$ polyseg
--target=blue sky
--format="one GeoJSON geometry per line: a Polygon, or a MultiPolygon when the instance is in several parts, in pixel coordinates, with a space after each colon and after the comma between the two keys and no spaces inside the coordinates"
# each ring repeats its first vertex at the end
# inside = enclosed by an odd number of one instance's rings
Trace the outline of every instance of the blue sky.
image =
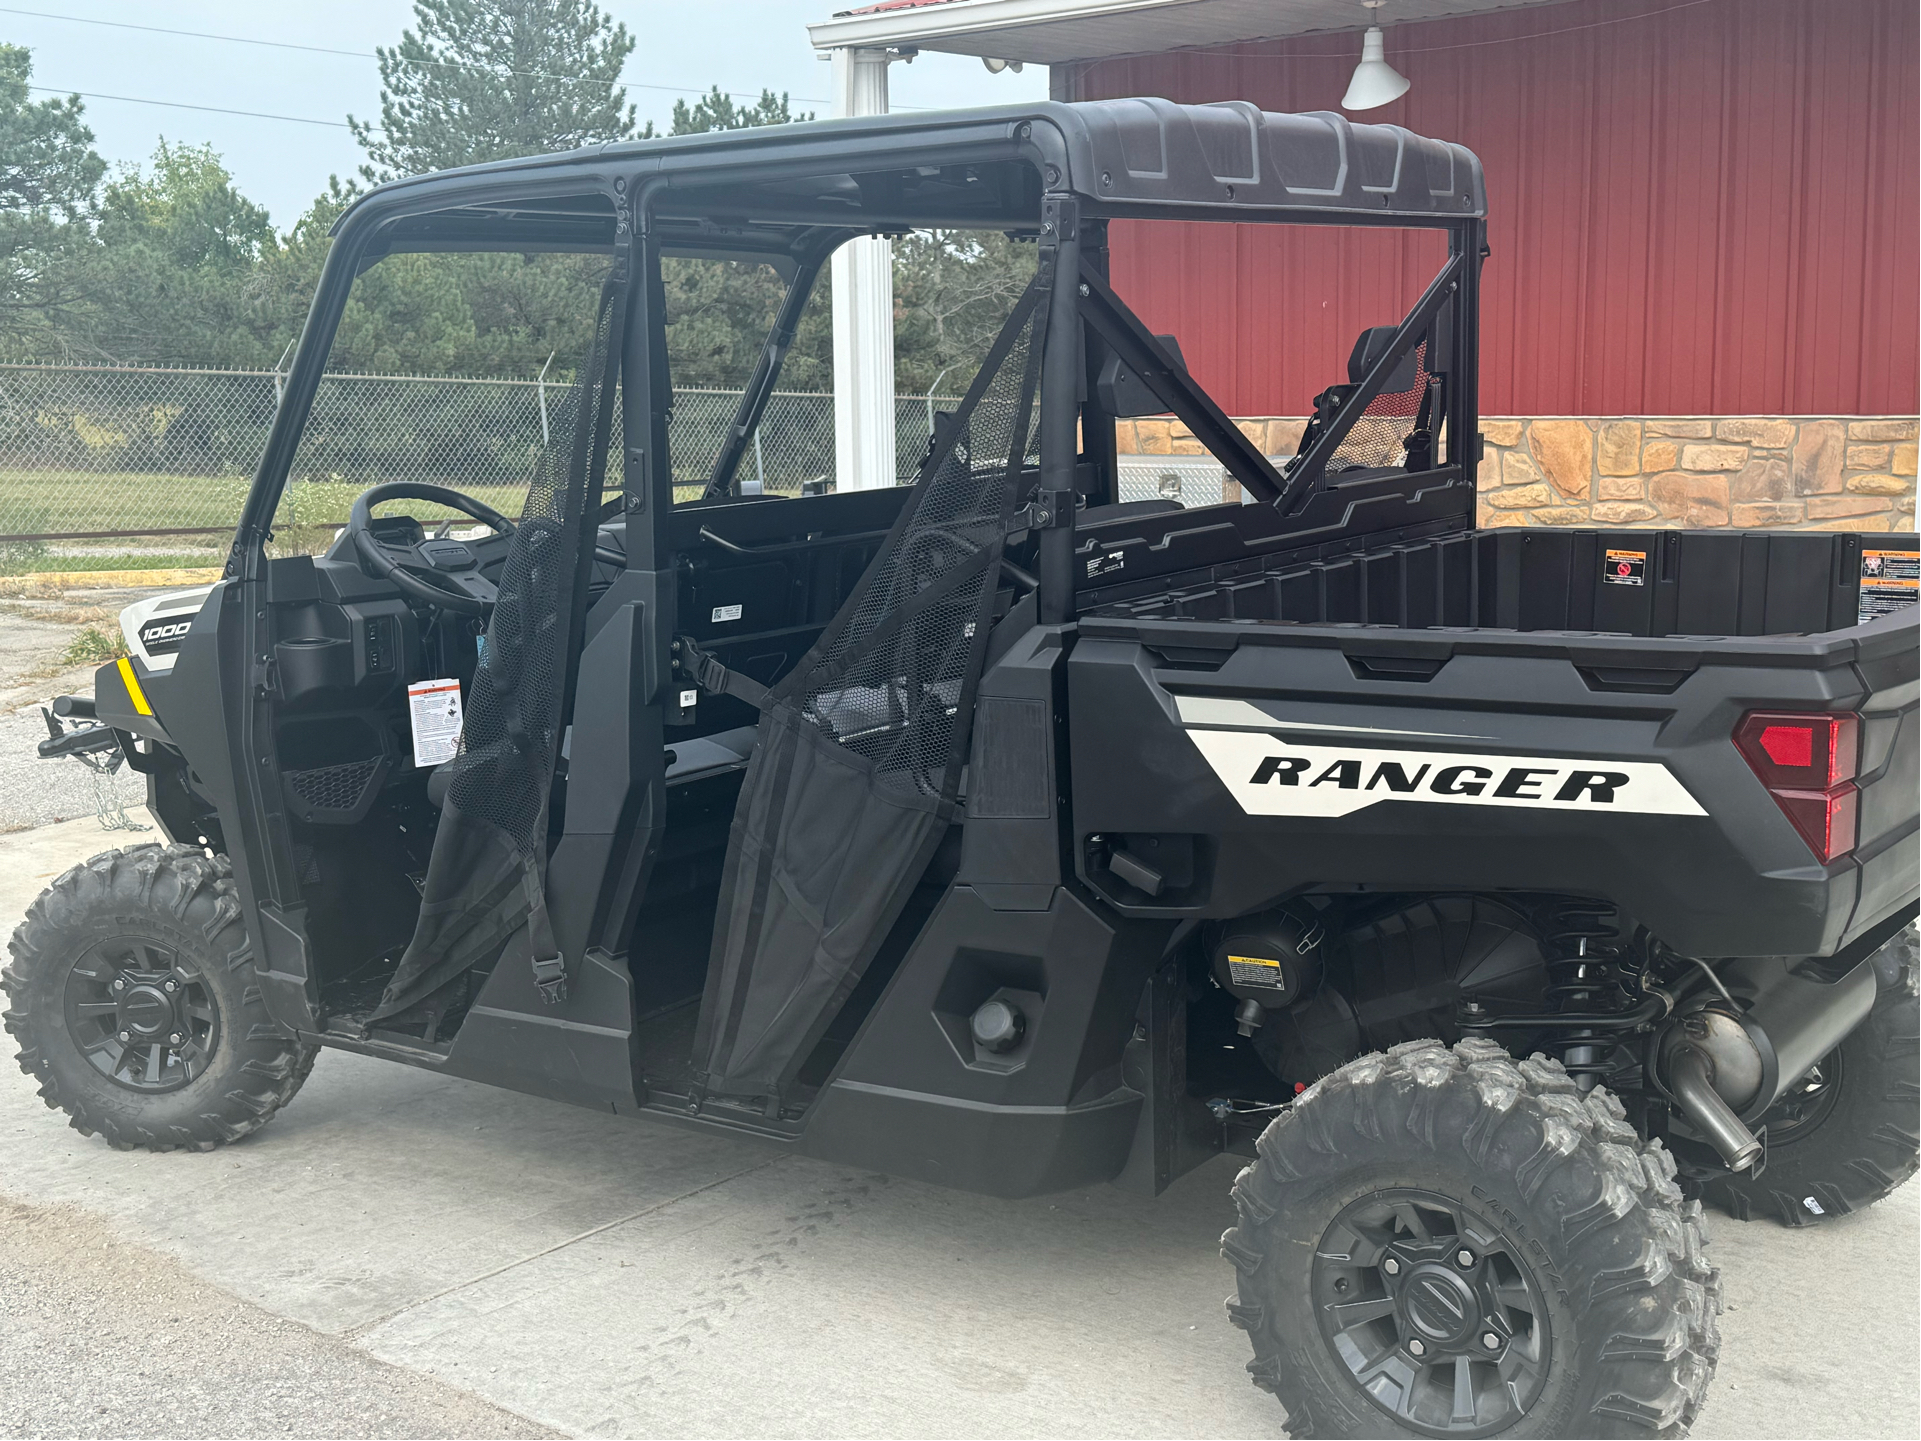
{"type": "MultiPolygon", "coordinates": [[[[268,207],[280,228],[290,226],[333,173],[352,174],[363,157],[342,123],[346,114],[377,119],[379,84],[375,60],[74,23],[76,17],[366,52],[395,41],[413,18],[408,0],[0,0],[0,39],[34,51],[34,83],[58,89],[251,111],[333,122],[316,125],[99,99],[84,102],[99,150],[111,163],[143,163],[160,139],[210,144],[221,154],[248,196],[268,207]]],[[[804,26],[849,6],[849,0],[602,0],[603,7],[639,40],[624,74],[641,117],[664,123],[679,92],[718,84],[729,91],[787,90],[799,108],[828,112],[829,66],[814,57],[804,26]]],[[[892,69],[892,98],[900,108],[984,104],[1045,97],[1045,68],[991,76],[974,57],[926,55],[892,69]]]]}

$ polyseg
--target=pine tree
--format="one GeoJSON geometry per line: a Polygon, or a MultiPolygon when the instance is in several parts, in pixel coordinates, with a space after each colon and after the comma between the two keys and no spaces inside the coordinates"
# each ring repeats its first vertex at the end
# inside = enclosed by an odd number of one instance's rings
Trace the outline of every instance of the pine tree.
{"type": "Polygon", "coordinates": [[[623,24],[612,23],[594,0],[414,0],[416,29],[405,30],[397,46],[377,48],[382,84],[380,125],[347,117],[354,134],[370,158],[362,173],[370,181],[499,159],[564,150],[625,138],[633,132],[634,112],[619,81],[621,67],[636,43],[623,24]]]}
{"type": "Polygon", "coordinates": [[[77,269],[89,297],[88,313],[74,326],[101,353],[120,360],[164,364],[270,365],[278,355],[272,341],[298,322],[283,298],[256,283],[262,264],[278,247],[268,211],[241,195],[232,176],[212,148],[162,141],[147,172],[124,166],[104,185],[97,211],[96,242],[77,269]]]}
{"type": "Polygon", "coordinates": [[[71,261],[92,243],[85,221],[106,166],[92,147],[93,134],[83,121],[79,96],[30,101],[31,53],[24,47],[0,44],[0,342],[18,352],[49,341],[57,351],[64,343],[48,329],[62,322],[82,296],[71,261]]]}
{"type": "Polygon", "coordinates": [[[683,100],[676,100],[672,113],[670,134],[676,136],[811,121],[816,117],[813,112],[796,114],[792,111],[789,94],[764,89],[753,105],[736,105],[732,97],[715,85],[710,92],[690,106],[683,100]]]}

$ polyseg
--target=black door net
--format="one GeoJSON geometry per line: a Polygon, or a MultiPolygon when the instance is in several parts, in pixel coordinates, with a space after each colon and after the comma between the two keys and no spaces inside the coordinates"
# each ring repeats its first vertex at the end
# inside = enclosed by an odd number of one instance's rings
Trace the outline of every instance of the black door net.
{"type": "Polygon", "coordinates": [[[901,910],[954,816],[1005,541],[1024,469],[1037,465],[1034,405],[1048,297],[1037,276],[1018,302],[956,412],[940,419],[911,496],[864,578],[814,648],[770,695],[731,829],[695,1053],[709,1093],[757,1097],[773,1103],[853,989],[901,910]]]}
{"type": "Polygon", "coordinates": [[[572,443],[562,472],[552,449],[542,450],[524,509],[508,547],[482,657],[467,697],[460,753],[444,764],[449,778],[423,888],[416,930],[369,1022],[400,1016],[431,996],[442,1012],[464,999],[453,994],[477,964],[502,960],[530,965],[544,997],[557,1002],[564,993],[565,970],[544,904],[548,810],[573,649],[579,630],[587,568],[581,565],[583,538],[592,535],[606,459],[605,448],[616,388],[608,382],[609,356],[617,354],[626,288],[611,277],[601,293],[592,344],[571,394],[572,443]]]}

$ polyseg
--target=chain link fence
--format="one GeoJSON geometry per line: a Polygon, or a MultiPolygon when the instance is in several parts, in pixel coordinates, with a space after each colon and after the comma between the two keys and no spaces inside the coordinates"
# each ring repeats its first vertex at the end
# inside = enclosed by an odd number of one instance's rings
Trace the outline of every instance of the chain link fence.
{"type": "MultiPolygon", "coordinates": [[[[284,378],[274,372],[0,364],[0,573],[216,562],[230,536],[275,415],[284,378]]],[[[453,487],[515,515],[543,449],[572,442],[571,386],[566,381],[329,374],[320,384],[275,526],[282,544],[305,549],[326,542],[365,486],[384,481],[419,480],[453,487]]],[[[772,492],[796,493],[809,481],[832,483],[835,467],[833,396],[777,391],[735,474],[772,492]]],[[[705,482],[739,406],[738,391],[677,391],[669,435],[677,496],[690,500],[705,482]]],[[[898,476],[908,480],[927,446],[935,414],[958,403],[954,397],[900,397],[897,402],[898,476]]],[[[610,456],[610,486],[619,484],[618,445],[610,456]]]]}

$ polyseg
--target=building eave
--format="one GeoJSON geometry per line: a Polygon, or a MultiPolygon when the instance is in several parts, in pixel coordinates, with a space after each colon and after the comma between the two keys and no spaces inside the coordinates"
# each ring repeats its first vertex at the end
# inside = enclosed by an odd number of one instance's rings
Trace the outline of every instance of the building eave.
{"type": "Polygon", "coordinates": [[[1275,39],[1307,33],[1361,29],[1370,24],[1389,25],[1555,3],[1559,0],[1389,0],[1377,11],[1364,10],[1357,0],[943,0],[937,3],[887,10],[852,10],[808,26],[811,43],[820,51],[849,47],[918,49],[1048,64],[1275,39]]]}

